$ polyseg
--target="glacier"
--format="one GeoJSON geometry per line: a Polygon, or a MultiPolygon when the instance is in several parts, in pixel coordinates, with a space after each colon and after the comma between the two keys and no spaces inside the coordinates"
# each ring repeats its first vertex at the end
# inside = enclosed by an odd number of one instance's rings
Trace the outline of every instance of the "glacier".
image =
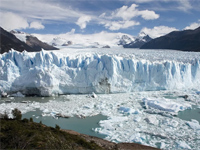
{"type": "Polygon", "coordinates": [[[96,52],[88,54],[83,52],[76,55],[65,54],[51,51],[45,51],[29,53],[25,51],[21,53],[11,49],[9,52],[0,55],[0,91],[12,94],[19,92],[25,95],[31,95],[48,96],[72,93],[76,94],[91,93],[93,92],[98,93],[120,93],[138,91],[151,91],[176,89],[187,90],[192,89],[198,91],[200,88],[200,53],[175,52],[174,54],[187,56],[188,58],[183,58],[173,59],[174,56],[169,54],[159,52],[159,54],[156,58],[157,52],[153,53],[147,52],[140,56],[137,52],[129,54],[113,54],[96,52]]]}

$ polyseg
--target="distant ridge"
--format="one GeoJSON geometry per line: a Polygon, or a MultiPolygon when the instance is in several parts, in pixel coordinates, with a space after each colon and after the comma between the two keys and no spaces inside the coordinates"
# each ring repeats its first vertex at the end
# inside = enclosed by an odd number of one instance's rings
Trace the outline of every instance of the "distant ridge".
{"type": "Polygon", "coordinates": [[[141,49],[170,49],[186,51],[191,51],[200,52],[200,27],[196,28],[198,29],[193,30],[175,31],[172,32],[164,36],[162,36],[158,38],[152,40],[142,46],[141,49]]]}
{"type": "Polygon", "coordinates": [[[35,37],[30,35],[26,36],[26,43],[20,40],[12,33],[8,32],[2,28],[0,26],[0,53],[2,54],[9,51],[9,50],[14,49],[20,52],[24,51],[25,50],[29,52],[35,52],[43,50],[41,49],[50,50],[58,50],[58,49],[54,47],[49,45],[46,43],[42,42],[35,37]]]}

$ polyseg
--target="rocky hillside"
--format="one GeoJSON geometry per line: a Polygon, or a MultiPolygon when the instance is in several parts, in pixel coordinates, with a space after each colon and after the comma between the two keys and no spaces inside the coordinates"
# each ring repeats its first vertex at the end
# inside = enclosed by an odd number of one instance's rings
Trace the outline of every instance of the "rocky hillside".
{"type": "Polygon", "coordinates": [[[200,52],[200,27],[196,28],[198,29],[193,30],[175,31],[172,32],[164,36],[162,36],[158,38],[154,39],[147,43],[142,46],[141,49],[170,49],[186,51],[193,51],[200,52]]]}
{"type": "Polygon", "coordinates": [[[25,50],[31,52],[35,51],[34,49],[25,43],[21,41],[12,34],[8,32],[2,28],[0,26],[0,53],[3,54],[5,52],[7,52],[12,48],[16,50],[21,52],[25,50]]]}
{"type": "Polygon", "coordinates": [[[41,50],[41,48],[45,50],[57,50],[59,49],[52,46],[47,44],[48,43],[41,42],[40,39],[39,41],[37,37],[31,36],[26,36],[26,44],[33,48],[34,50],[39,51],[41,50]]]}
{"type": "Polygon", "coordinates": [[[24,42],[31,47],[36,51],[40,51],[41,49],[48,50],[57,50],[59,49],[46,43],[41,41],[36,37],[30,34],[24,33],[25,32],[16,31],[12,30],[11,33],[15,35],[17,38],[23,42],[24,42]]]}
{"type": "MultiPolygon", "coordinates": [[[[25,40],[26,41],[23,41],[18,38],[14,35],[14,31],[10,32],[8,32],[2,28],[0,26],[0,54],[3,54],[4,52],[8,52],[9,50],[14,49],[20,52],[24,51],[25,50],[29,52],[32,52],[41,51],[41,49],[48,50],[58,50],[58,49],[43,42],[39,40],[35,37],[30,35],[23,35],[25,40]]],[[[19,32],[18,33],[19,35],[19,32]]]]}

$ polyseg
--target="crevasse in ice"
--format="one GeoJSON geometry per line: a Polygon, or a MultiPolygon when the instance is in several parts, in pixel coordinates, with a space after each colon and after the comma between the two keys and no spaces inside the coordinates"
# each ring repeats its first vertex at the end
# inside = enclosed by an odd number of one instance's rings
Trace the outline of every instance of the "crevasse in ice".
{"type": "Polygon", "coordinates": [[[80,93],[113,93],[137,91],[155,90],[186,89],[200,89],[200,59],[195,59],[186,62],[182,61],[168,60],[164,60],[160,61],[156,60],[154,61],[142,59],[136,59],[133,57],[124,57],[116,55],[101,54],[94,54],[89,56],[85,55],[71,56],[64,56],[58,53],[44,51],[33,53],[24,52],[20,53],[14,50],[12,50],[0,56],[0,90],[9,93],[15,93],[19,91],[26,95],[36,95],[49,96],[55,94],[80,93]]]}

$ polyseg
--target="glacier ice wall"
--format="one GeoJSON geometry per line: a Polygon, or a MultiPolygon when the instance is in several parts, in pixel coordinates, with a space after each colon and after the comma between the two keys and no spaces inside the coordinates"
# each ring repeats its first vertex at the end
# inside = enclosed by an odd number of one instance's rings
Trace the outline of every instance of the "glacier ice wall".
{"type": "Polygon", "coordinates": [[[200,89],[200,59],[195,59],[185,62],[170,60],[164,60],[160,61],[156,60],[134,59],[134,57],[129,57],[127,58],[115,55],[105,55],[94,54],[90,56],[83,55],[73,56],[64,56],[58,53],[44,51],[33,53],[24,52],[20,53],[16,51],[12,50],[0,56],[0,90],[9,93],[14,93],[19,91],[26,95],[36,95],[49,96],[53,94],[82,93],[89,93],[93,92],[100,93],[112,93],[136,91],[182,89],[200,89]]]}

